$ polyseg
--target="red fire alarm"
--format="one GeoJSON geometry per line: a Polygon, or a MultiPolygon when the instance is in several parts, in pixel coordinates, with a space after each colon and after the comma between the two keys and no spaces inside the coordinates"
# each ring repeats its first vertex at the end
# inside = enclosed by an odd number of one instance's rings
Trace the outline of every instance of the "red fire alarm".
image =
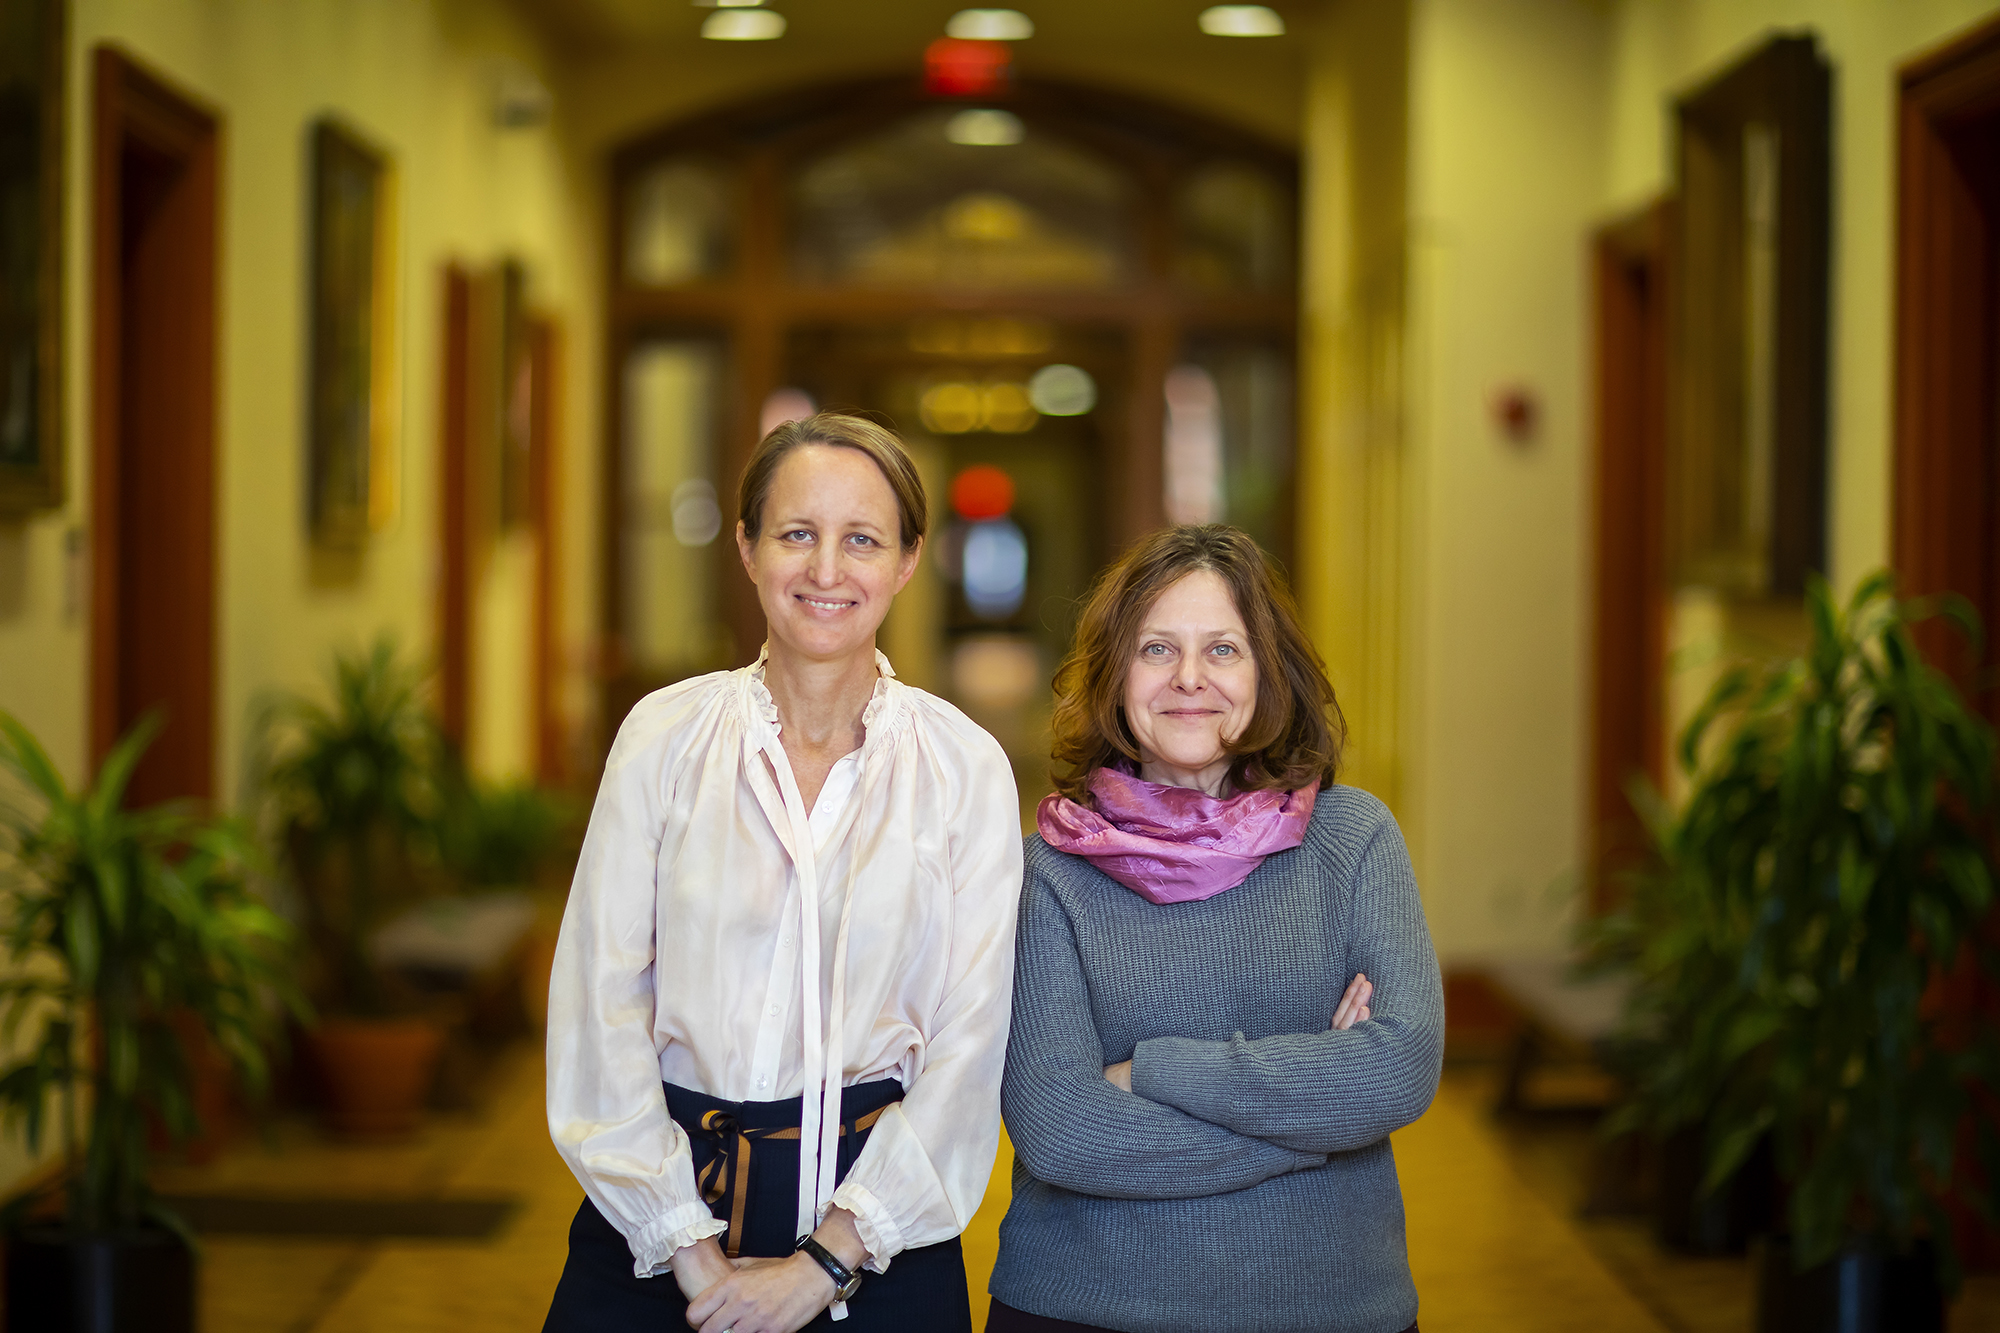
{"type": "Polygon", "coordinates": [[[1503,436],[1513,445],[1526,446],[1534,441],[1539,431],[1541,411],[1538,395],[1528,386],[1516,384],[1502,387],[1493,393],[1490,402],[1492,418],[1503,436]]]}
{"type": "Polygon", "coordinates": [[[969,40],[942,37],[930,43],[925,52],[925,91],[936,96],[985,96],[1004,90],[1007,84],[1011,53],[1006,43],[997,41],[969,40]]]}

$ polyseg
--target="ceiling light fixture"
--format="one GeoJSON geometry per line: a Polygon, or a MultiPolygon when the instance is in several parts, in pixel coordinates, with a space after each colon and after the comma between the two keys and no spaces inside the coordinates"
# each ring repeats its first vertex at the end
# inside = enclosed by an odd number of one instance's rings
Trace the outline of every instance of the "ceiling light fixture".
{"type": "Polygon", "coordinates": [[[714,9],[747,8],[754,8],[762,5],[765,0],[691,0],[695,7],[714,9]]]}
{"type": "Polygon", "coordinates": [[[970,146],[1006,146],[1020,143],[1024,135],[1024,126],[1017,116],[1004,110],[986,109],[971,109],[956,113],[945,123],[945,136],[951,143],[970,146]]]}
{"type": "Polygon", "coordinates": [[[1285,35],[1286,29],[1283,18],[1271,8],[1262,5],[1229,4],[1212,6],[1201,12],[1198,21],[1201,32],[1210,35],[1232,37],[1268,37],[1285,35]]]}
{"type": "Polygon", "coordinates": [[[779,38],[786,30],[786,20],[783,15],[764,8],[720,8],[703,20],[701,36],[706,39],[724,41],[758,41],[779,38]]]}
{"type": "Polygon", "coordinates": [[[962,40],[1017,41],[1032,37],[1035,25],[1027,15],[1017,10],[998,8],[974,8],[959,11],[947,21],[946,36],[962,40]]]}

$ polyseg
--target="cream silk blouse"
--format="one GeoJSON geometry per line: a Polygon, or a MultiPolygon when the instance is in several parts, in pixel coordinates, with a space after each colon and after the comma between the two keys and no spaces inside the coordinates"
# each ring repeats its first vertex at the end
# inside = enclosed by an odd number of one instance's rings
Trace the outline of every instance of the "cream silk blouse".
{"type": "Polygon", "coordinates": [[[674,1250],[725,1230],[698,1194],[687,1135],[666,1113],[663,1080],[733,1102],[803,1098],[797,1231],[811,1231],[831,1203],[851,1211],[877,1270],[904,1248],[942,1242],[964,1230],[982,1198],[995,1155],[1023,856],[1015,782],[1000,745],[949,704],[901,683],[878,652],[879,679],[864,713],[864,745],[836,765],[809,815],[779,738],[779,716],[757,665],[686,681],[642,699],[621,727],[606,764],[561,929],[549,1001],[547,1107],[553,1141],[599,1211],[628,1239],[637,1276],[661,1274],[674,1250]],[[846,1179],[833,1187],[842,1087],[894,1076],[905,1096],[883,1114],[846,1179]]]}

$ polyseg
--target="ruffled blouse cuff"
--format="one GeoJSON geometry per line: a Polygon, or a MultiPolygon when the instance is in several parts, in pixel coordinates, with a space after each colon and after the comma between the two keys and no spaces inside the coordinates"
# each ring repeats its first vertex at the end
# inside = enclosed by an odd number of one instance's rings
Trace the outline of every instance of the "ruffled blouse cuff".
{"type": "Polygon", "coordinates": [[[634,1257],[634,1275],[640,1278],[653,1277],[668,1271],[670,1259],[678,1250],[706,1238],[727,1232],[727,1224],[714,1218],[705,1205],[694,1203],[678,1207],[655,1219],[628,1242],[634,1257]]]}
{"type": "Polygon", "coordinates": [[[857,1233],[870,1254],[863,1267],[879,1274],[887,1272],[892,1257],[906,1247],[905,1238],[893,1218],[877,1197],[864,1186],[850,1180],[844,1182],[836,1189],[831,1202],[853,1214],[857,1233]]]}

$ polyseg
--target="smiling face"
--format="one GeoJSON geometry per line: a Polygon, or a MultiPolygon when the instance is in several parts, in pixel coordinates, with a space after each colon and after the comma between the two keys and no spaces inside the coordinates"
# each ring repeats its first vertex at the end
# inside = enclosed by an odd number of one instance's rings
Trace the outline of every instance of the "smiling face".
{"type": "Polygon", "coordinates": [[[1224,580],[1214,572],[1199,569],[1167,587],[1144,616],[1126,675],[1123,703],[1126,721],[1140,748],[1141,776],[1150,781],[1222,794],[1231,760],[1223,748],[1249,727],[1257,702],[1258,668],[1251,655],[1248,631],[1224,580]]]}
{"type": "Polygon", "coordinates": [[[793,450],[777,465],[764,505],[758,538],[750,539],[739,522],[737,529],[738,550],[757,591],[766,617],[772,648],[807,660],[824,662],[873,651],[876,633],[893,599],[914,573],[922,541],[906,552],[899,545],[900,519],[895,493],[873,460],[857,449],[808,443],[793,450]]]}

